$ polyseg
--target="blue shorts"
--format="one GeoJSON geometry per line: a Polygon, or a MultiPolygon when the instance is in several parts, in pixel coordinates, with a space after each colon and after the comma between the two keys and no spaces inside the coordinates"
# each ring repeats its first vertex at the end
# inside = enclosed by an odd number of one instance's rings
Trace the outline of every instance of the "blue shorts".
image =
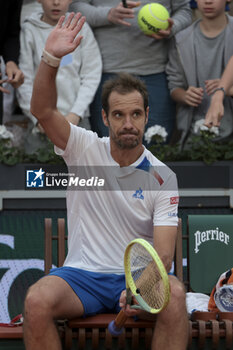
{"type": "Polygon", "coordinates": [[[51,269],[49,275],[57,276],[65,280],[70,286],[82,302],[84,309],[84,316],[90,315],[94,315],[98,313],[117,313],[120,311],[119,302],[119,298],[121,293],[125,288],[125,275],[107,274],[91,272],[80,269],[69,267],[61,267],[57,268],[51,269]]]}

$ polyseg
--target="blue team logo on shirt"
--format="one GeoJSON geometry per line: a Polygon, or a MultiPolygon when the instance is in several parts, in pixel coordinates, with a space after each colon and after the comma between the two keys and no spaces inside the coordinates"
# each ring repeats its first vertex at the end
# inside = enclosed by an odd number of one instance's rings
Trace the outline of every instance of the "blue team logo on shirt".
{"type": "Polygon", "coordinates": [[[140,164],[135,168],[142,170],[143,170],[147,172],[150,172],[150,170],[152,166],[148,159],[145,157],[144,158],[140,164]]]}
{"type": "Polygon", "coordinates": [[[142,199],[143,201],[144,197],[142,193],[144,191],[140,188],[137,190],[136,191],[133,195],[134,198],[141,199],[142,199]]]}

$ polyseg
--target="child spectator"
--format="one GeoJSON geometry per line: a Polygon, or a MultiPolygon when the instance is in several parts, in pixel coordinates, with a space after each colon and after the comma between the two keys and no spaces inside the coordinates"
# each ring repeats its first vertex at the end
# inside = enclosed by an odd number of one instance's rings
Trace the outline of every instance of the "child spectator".
{"type": "MultiPolygon", "coordinates": [[[[188,138],[193,132],[195,122],[201,119],[204,119],[209,106],[211,96],[219,87],[219,80],[226,65],[233,53],[232,37],[233,27],[233,18],[225,14],[226,1],[218,0],[197,0],[198,8],[203,18],[194,22],[191,26],[176,34],[169,55],[169,62],[166,70],[168,74],[169,86],[172,98],[177,102],[177,127],[181,134],[181,146],[185,143],[188,138]]],[[[227,139],[232,134],[233,128],[233,102],[230,97],[226,97],[224,102],[225,110],[224,116],[219,131],[219,136],[214,139],[217,141],[227,139]]]]}
{"type": "Polygon", "coordinates": [[[41,4],[38,3],[37,0],[23,0],[23,3],[21,12],[21,16],[20,20],[21,24],[22,25],[26,17],[28,17],[33,12],[38,11],[42,11],[42,7],[41,4]]]}
{"type": "MultiPolygon", "coordinates": [[[[193,16],[193,21],[197,20],[197,19],[201,18],[201,14],[199,10],[198,9],[197,3],[196,0],[190,0],[190,6],[192,10],[193,16]]],[[[228,12],[230,11],[229,2],[232,0],[228,0],[225,7],[225,11],[228,12]]]]}
{"type": "MultiPolygon", "coordinates": [[[[80,46],[72,53],[64,57],[61,61],[56,81],[58,96],[57,109],[71,122],[77,125],[89,128],[87,115],[89,105],[93,98],[99,83],[102,69],[101,57],[97,43],[91,30],[88,24],[84,24],[81,34],[84,38],[80,46]]],[[[55,1],[47,0],[37,0],[42,6],[43,12],[34,12],[31,16],[26,18],[22,26],[21,35],[21,46],[19,64],[25,75],[25,83],[18,91],[17,95],[19,104],[24,114],[29,117],[31,121],[27,142],[26,150],[32,152],[40,146],[40,139],[37,132],[34,127],[38,123],[30,112],[30,103],[34,78],[41,59],[41,57],[46,40],[49,34],[57,23],[60,17],[67,13],[71,0],[59,0],[55,1]]]]}

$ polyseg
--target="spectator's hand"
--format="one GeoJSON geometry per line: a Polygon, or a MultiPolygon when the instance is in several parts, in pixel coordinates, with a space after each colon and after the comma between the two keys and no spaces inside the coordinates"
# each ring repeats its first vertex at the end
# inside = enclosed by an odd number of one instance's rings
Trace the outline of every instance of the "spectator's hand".
{"type": "Polygon", "coordinates": [[[203,94],[204,92],[202,88],[199,88],[191,86],[186,90],[184,98],[184,103],[185,103],[190,106],[194,107],[198,107],[201,103],[202,102],[203,94]]]}
{"type": "Polygon", "coordinates": [[[71,13],[65,22],[65,16],[61,16],[57,24],[48,37],[45,46],[45,50],[57,58],[61,58],[69,53],[74,51],[79,45],[82,39],[82,35],[78,35],[85,21],[85,17],[82,17],[81,13],[76,13],[78,14],[71,13]]]}
{"type": "Polygon", "coordinates": [[[210,95],[212,94],[215,89],[219,87],[219,83],[220,79],[213,79],[211,80],[206,80],[205,83],[205,89],[207,94],[210,95]]]}
{"type": "Polygon", "coordinates": [[[7,82],[11,84],[14,88],[18,88],[19,86],[23,84],[24,80],[24,76],[23,72],[19,69],[15,62],[11,61],[7,61],[5,69],[6,73],[7,77],[8,77],[7,82]]]}
{"type": "Polygon", "coordinates": [[[78,125],[80,121],[81,117],[74,113],[69,112],[71,113],[68,113],[65,117],[69,122],[75,125],[78,125]]]}
{"type": "Polygon", "coordinates": [[[131,24],[123,19],[130,19],[134,18],[134,12],[133,8],[137,7],[140,5],[140,1],[137,2],[128,0],[130,1],[127,1],[127,8],[123,7],[123,5],[121,1],[116,7],[110,9],[109,13],[108,14],[108,21],[114,24],[120,24],[128,26],[131,26],[131,24]]]}
{"type": "Polygon", "coordinates": [[[210,106],[205,117],[205,121],[204,125],[205,125],[210,128],[210,127],[215,126],[219,127],[220,126],[220,122],[224,114],[224,110],[223,99],[224,95],[222,91],[216,91],[211,100],[210,106]]]}
{"type": "Polygon", "coordinates": [[[169,24],[168,28],[165,30],[161,30],[157,33],[155,33],[148,36],[150,36],[158,40],[164,39],[169,37],[171,33],[172,25],[173,27],[174,22],[170,17],[168,20],[169,24]]]}
{"type": "MultiPolygon", "coordinates": [[[[8,93],[9,95],[10,91],[3,87],[2,84],[8,81],[8,79],[0,79],[0,91],[3,93],[8,93]]],[[[0,76],[1,78],[1,74],[0,72],[0,76]]]]}

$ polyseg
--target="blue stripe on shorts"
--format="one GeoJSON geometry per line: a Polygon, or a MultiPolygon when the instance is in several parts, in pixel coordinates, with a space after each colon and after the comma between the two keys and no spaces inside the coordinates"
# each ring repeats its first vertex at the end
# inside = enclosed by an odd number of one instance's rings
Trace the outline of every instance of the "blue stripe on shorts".
{"type": "Polygon", "coordinates": [[[97,314],[98,313],[107,313],[114,312],[118,313],[120,311],[119,302],[119,298],[121,293],[125,288],[125,275],[107,274],[99,273],[87,271],[80,269],[65,266],[63,267],[51,269],[49,275],[57,276],[65,280],[70,286],[82,302],[84,309],[84,316],[97,314]]]}

